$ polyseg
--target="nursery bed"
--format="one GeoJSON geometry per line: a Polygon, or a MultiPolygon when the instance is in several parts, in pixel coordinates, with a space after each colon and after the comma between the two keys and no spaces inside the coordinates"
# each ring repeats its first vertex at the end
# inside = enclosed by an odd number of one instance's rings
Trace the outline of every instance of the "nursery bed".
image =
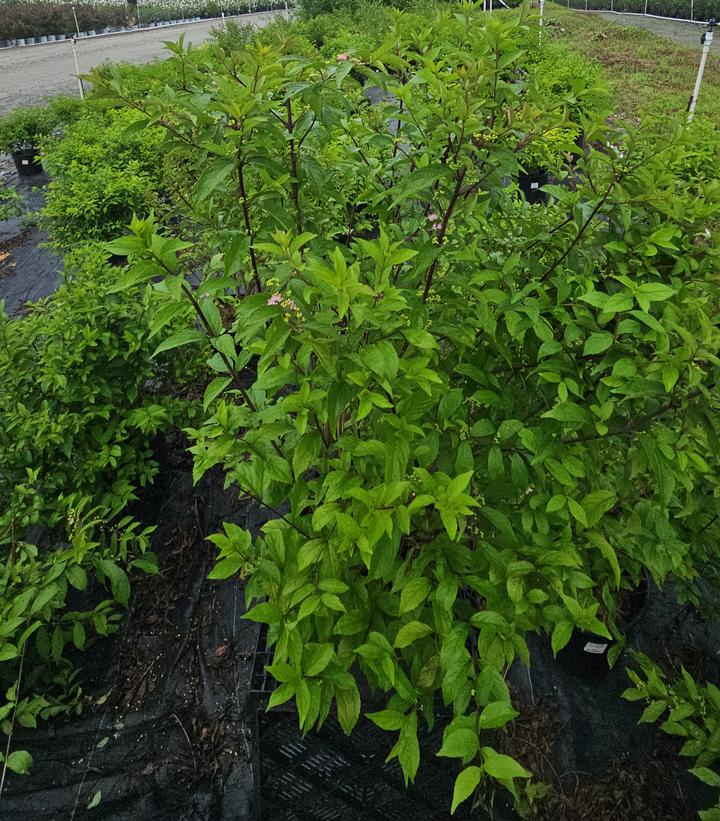
{"type": "MultiPolygon", "coordinates": [[[[34,302],[53,293],[62,281],[62,258],[41,246],[48,236],[32,225],[26,225],[24,217],[20,216],[0,222],[0,300],[4,300],[6,312],[11,315],[21,312],[26,302],[34,302]]],[[[44,194],[39,186],[48,181],[44,176],[23,181],[15,176],[11,163],[6,158],[0,161],[0,180],[13,185],[24,197],[26,213],[39,210],[44,205],[44,194]]]]}

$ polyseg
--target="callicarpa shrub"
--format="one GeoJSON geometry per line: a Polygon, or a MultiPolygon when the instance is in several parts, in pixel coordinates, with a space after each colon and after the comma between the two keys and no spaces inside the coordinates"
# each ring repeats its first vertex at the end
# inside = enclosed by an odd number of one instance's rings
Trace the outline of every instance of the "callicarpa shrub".
{"type": "MultiPolygon", "coordinates": [[[[130,259],[117,288],[146,285],[154,332],[192,307],[193,320],[158,346],[157,353],[210,343],[203,420],[190,430],[196,478],[219,464],[240,495],[265,506],[270,519],[257,535],[230,524],[213,538],[220,552],[212,578],[247,575],[248,618],[266,624],[276,688],[269,706],[293,699],[304,731],[322,723],[332,708],[348,734],[372,700],[369,718],[389,733],[388,758],[397,757],[408,781],[422,765],[417,732],[440,701],[452,712],[438,755],[459,759],[453,807],[470,797],[484,778],[494,779],[523,801],[530,772],[497,749],[496,734],[517,715],[504,676],[516,659],[528,665],[527,634],[544,630],[558,652],[576,626],[606,636],[619,635],[619,600],[649,572],[659,585],[672,577],[692,597],[699,569],[718,546],[718,251],[720,184],[674,173],[671,161],[684,133],[663,145],[640,133],[609,134],[601,114],[581,102],[598,97],[580,81],[549,96],[518,45],[527,41],[527,12],[499,19],[465,6],[435,12],[421,28],[397,13],[381,44],[330,59],[288,56],[268,44],[201,51],[172,46],[179,82],[135,105],[149,125],[165,127],[167,147],[188,147],[188,188],[178,200],[173,233],[140,216],[109,249],[130,259]],[[530,151],[551,173],[548,205],[532,206],[519,197],[515,180],[530,151]],[[585,136],[585,150],[560,137],[571,117],[585,136]]],[[[126,102],[120,77],[106,80],[99,93],[126,102]]]]}

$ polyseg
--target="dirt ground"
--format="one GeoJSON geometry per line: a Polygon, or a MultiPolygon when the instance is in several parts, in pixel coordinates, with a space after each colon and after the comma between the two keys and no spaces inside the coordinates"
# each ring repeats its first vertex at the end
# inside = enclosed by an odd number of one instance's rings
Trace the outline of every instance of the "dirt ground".
{"type": "MultiPolygon", "coordinates": [[[[50,96],[62,93],[79,93],[75,67],[70,41],[65,41],[20,48],[4,49],[0,51],[0,115],[18,106],[39,103],[50,96]]],[[[98,36],[78,41],[76,47],[78,62],[81,74],[106,61],[124,61],[134,63],[145,63],[164,56],[164,41],[177,40],[183,32],[187,41],[198,44],[209,38],[211,30],[219,26],[219,20],[207,20],[198,23],[163,27],[140,31],[98,36]]],[[[242,22],[261,27],[283,12],[265,12],[241,16],[242,22]]]]}

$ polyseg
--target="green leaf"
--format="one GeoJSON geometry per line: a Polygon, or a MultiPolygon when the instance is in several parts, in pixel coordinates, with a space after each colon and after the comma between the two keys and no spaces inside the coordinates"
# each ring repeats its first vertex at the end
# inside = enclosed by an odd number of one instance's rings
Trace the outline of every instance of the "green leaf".
{"type": "Polygon", "coordinates": [[[644,283],[636,288],[635,293],[640,296],[650,301],[664,301],[674,296],[675,292],[673,288],[661,283],[644,283]]]}
{"type": "Polygon", "coordinates": [[[338,596],[332,593],[323,593],[321,597],[322,604],[332,610],[340,612],[345,612],[346,608],[338,596]]]}
{"type": "Polygon", "coordinates": [[[17,657],[19,655],[18,648],[12,644],[7,643],[0,646],[0,662],[7,661],[17,657]]]}
{"type": "Polygon", "coordinates": [[[111,589],[114,597],[117,601],[125,606],[128,604],[130,592],[130,585],[128,577],[124,570],[112,561],[105,559],[100,559],[99,564],[100,568],[105,576],[110,580],[111,589]]]}
{"type": "Polygon", "coordinates": [[[369,713],[365,715],[381,729],[389,731],[396,731],[400,729],[404,721],[405,717],[402,713],[394,710],[384,710],[374,713],[369,713]]]}
{"type": "Polygon", "coordinates": [[[30,614],[35,613],[43,609],[57,594],[59,589],[57,585],[53,582],[41,590],[32,602],[30,609],[30,614]]]}
{"type": "Polygon", "coordinates": [[[471,796],[480,783],[483,771],[479,766],[471,766],[466,768],[457,776],[454,787],[451,811],[452,815],[459,805],[471,796]]]}
{"type": "Polygon", "coordinates": [[[273,624],[280,620],[276,605],[269,602],[263,602],[254,607],[249,611],[244,614],[243,618],[252,621],[273,624]]]}
{"type": "Polygon", "coordinates": [[[438,343],[433,335],[427,330],[412,328],[401,331],[409,343],[422,350],[431,350],[439,348],[438,343]]]}
{"type": "Polygon", "coordinates": [[[400,604],[400,614],[407,612],[414,609],[424,601],[430,591],[430,581],[422,576],[411,580],[403,589],[401,593],[400,604]]]}
{"type": "Polygon", "coordinates": [[[720,775],[706,767],[697,767],[689,769],[689,772],[705,783],[712,787],[720,787],[720,775]]]}
{"type": "Polygon", "coordinates": [[[74,623],[72,632],[73,642],[78,649],[84,650],[86,638],[85,628],[81,622],[78,621],[74,623]]]}
{"type": "Polygon", "coordinates": [[[418,199],[425,199],[420,195],[426,191],[429,195],[429,190],[434,183],[440,178],[449,174],[450,170],[448,166],[444,165],[436,164],[413,170],[412,174],[406,177],[394,190],[397,192],[394,197],[392,207],[411,197],[418,199]]]}
{"type": "Polygon", "coordinates": [[[9,755],[5,760],[7,768],[19,775],[23,775],[28,774],[29,770],[33,763],[32,757],[26,750],[16,750],[9,755]]]}
{"type": "Polygon", "coordinates": [[[294,680],[282,683],[277,689],[273,691],[268,702],[267,710],[269,710],[276,706],[282,705],[295,695],[296,690],[295,686],[297,679],[292,679],[294,680]]]}
{"type": "Polygon", "coordinates": [[[616,585],[619,587],[621,578],[621,571],[616,552],[610,543],[599,533],[591,532],[586,535],[587,540],[599,550],[603,556],[608,562],[613,570],[616,585]]]}
{"type": "Polygon", "coordinates": [[[551,418],[563,422],[584,422],[588,420],[588,415],[586,411],[578,405],[572,402],[567,401],[557,403],[552,409],[542,414],[542,418],[551,418]]]}
{"type": "Polygon", "coordinates": [[[590,493],[585,496],[582,501],[582,505],[587,522],[587,526],[592,527],[600,521],[606,512],[610,510],[615,506],[616,498],[615,492],[608,490],[598,490],[590,493]]]}
{"type": "Polygon", "coordinates": [[[667,701],[659,700],[649,704],[645,709],[638,721],[638,723],[650,723],[654,722],[660,718],[667,708],[667,701]]]}
{"type": "Polygon", "coordinates": [[[100,804],[102,797],[102,790],[97,790],[94,794],[89,802],[88,801],[87,808],[88,810],[94,808],[100,804]]]}
{"type": "Polygon", "coordinates": [[[527,770],[518,762],[510,756],[498,753],[492,748],[483,746],[482,751],[484,762],[484,769],[487,774],[497,779],[528,778],[532,777],[532,773],[527,770]]]}
{"type": "Polygon", "coordinates": [[[572,623],[568,621],[561,621],[556,624],[552,636],[551,643],[554,656],[564,647],[566,646],[570,639],[574,628],[572,623]]]}
{"type": "Polygon", "coordinates": [[[392,752],[397,752],[399,762],[401,766],[406,785],[413,780],[418,769],[420,758],[419,744],[417,736],[417,715],[414,711],[405,717],[400,733],[399,739],[392,752]]]}
{"type": "Polygon", "coordinates": [[[334,654],[334,646],[329,643],[316,645],[311,651],[306,663],[303,666],[304,674],[309,677],[316,676],[323,672],[330,662],[334,654]]]}
{"type": "Polygon", "coordinates": [[[296,689],[295,698],[301,727],[305,725],[311,705],[311,697],[309,688],[306,680],[302,678],[296,681],[296,689]]]}
{"type": "Polygon", "coordinates": [[[220,560],[208,574],[208,579],[218,580],[227,579],[241,571],[246,565],[246,561],[241,555],[235,555],[220,560]]]}
{"type": "Polygon", "coordinates": [[[496,701],[488,704],[484,707],[480,715],[479,724],[481,729],[496,729],[504,726],[510,721],[517,717],[518,713],[508,701],[496,701]]]}
{"type": "Polygon", "coordinates": [[[351,610],[344,614],[338,621],[335,626],[335,634],[348,636],[355,635],[366,630],[369,623],[369,614],[362,610],[351,610]]]}
{"type": "Polygon", "coordinates": [[[75,564],[70,564],[66,570],[66,577],[69,583],[76,589],[82,591],[86,589],[87,585],[87,574],[85,570],[81,565],[75,564]]]}
{"type": "Polygon", "coordinates": [[[497,480],[504,476],[505,472],[504,460],[502,452],[499,447],[493,445],[488,454],[488,475],[491,480],[497,480]]]}
{"type": "Polygon", "coordinates": [[[679,370],[673,363],[666,363],[663,368],[662,376],[663,382],[666,392],[671,392],[679,377],[679,370]]]}
{"type": "Polygon", "coordinates": [[[225,190],[224,181],[230,174],[234,168],[235,162],[233,158],[218,158],[202,174],[198,182],[196,190],[196,198],[199,203],[208,198],[211,194],[220,189],[225,190]]]}
{"type": "Polygon", "coordinates": [[[314,539],[304,543],[298,552],[297,559],[298,569],[302,571],[316,562],[325,547],[325,543],[319,539],[314,539]]]}
{"type": "Polygon", "coordinates": [[[335,692],[338,720],[344,732],[349,735],[359,719],[361,707],[361,703],[359,693],[356,687],[353,689],[344,689],[336,688],[335,692]]]}
{"type": "Polygon", "coordinates": [[[441,748],[437,754],[438,756],[459,758],[470,758],[474,756],[479,747],[479,739],[477,734],[474,730],[460,728],[449,732],[445,737],[441,748]]]}
{"type": "Polygon", "coordinates": [[[585,527],[589,526],[588,524],[585,512],[583,508],[576,500],[569,498],[568,501],[568,506],[571,514],[577,521],[585,527]]]}
{"type": "Polygon", "coordinates": [[[583,355],[588,356],[598,354],[608,349],[613,343],[614,339],[611,333],[605,331],[593,333],[586,340],[583,351],[583,355]]]}
{"type": "Polygon", "coordinates": [[[210,382],[205,391],[203,402],[203,410],[207,411],[208,406],[232,383],[232,377],[216,377],[210,382]]]}
{"type": "Polygon", "coordinates": [[[425,624],[418,621],[411,621],[400,628],[395,639],[394,648],[403,648],[407,647],[420,638],[432,633],[432,628],[425,624]]]}
{"type": "Polygon", "coordinates": [[[393,345],[389,342],[385,340],[374,344],[362,349],[361,358],[368,368],[382,380],[387,380],[391,381],[396,377],[399,365],[399,361],[397,353],[393,345]]]}
{"type": "Polygon", "coordinates": [[[556,494],[551,498],[547,504],[546,509],[546,513],[552,513],[557,512],[564,508],[567,500],[565,496],[561,494],[556,494]]]}
{"type": "Polygon", "coordinates": [[[198,330],[186,329],[173,334],[162,342],[157,347],[152,355],[153,358],[162,352],[198,342],[206,338],[204,333],[198,330]]]}

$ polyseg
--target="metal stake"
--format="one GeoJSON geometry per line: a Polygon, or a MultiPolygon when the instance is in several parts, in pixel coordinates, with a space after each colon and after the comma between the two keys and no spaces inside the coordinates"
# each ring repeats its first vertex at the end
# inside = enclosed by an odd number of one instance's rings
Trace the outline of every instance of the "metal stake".
{"type": "Polygon", "coordinates": [[[78,60],[76,50],[76,39],[73,35],[70,39],[75,66],[77,81],[78,79],[80,98],[84,100],[84,88],[82,80],[80,76],[80,72],[78,60]]]}
{"type": "Polygon", "coordinates": [[[540,0],[540,21],[539,23],[540,27],[539,40],[542,41],[542,33],[544,17],[544,0],[540,0]]]}
{"type": "Polygon", "coordinates": [[[708,21],[707,28],[702,37],[701,42],[703,46],[702,54],[695,85],[688,107],[688,123],[692,122],[701,86],[704,71],[713,38],[713,32],[716,22],[714,18],[708,21]]]}
{"type": "Polygon", "coordinates": [[[72,9],[75,22],[78,39],[80,36],[80,32],[78,20],[76,13],[75,7],[73,5],[72,9]]]}

